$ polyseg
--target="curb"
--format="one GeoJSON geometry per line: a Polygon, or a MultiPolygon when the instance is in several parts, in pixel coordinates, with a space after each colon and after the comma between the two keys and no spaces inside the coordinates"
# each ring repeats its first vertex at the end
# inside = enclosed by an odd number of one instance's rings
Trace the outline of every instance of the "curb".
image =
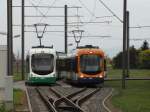
{"type": "Polygon", "coordinates": [[[29,112],[33,112],[32,109],[31,103],[30,100],[27,89],[26,87],[26,92],[27,100],[28,104],[29,112]]]}

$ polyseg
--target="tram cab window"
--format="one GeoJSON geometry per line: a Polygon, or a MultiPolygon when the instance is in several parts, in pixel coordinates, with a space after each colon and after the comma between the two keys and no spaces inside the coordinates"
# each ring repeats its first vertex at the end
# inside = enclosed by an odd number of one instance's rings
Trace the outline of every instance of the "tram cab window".
{"type": "Polygon", "coordinates": [[[32,55],[31,64],[33,72],[40,75],[46,75],[53,72],[54,66],[54,56],[52,54],[40,53],[38,54],[34,54],[32,55]]]}
{"type": "Polygon", "coordinates": [[[100,56],[96,55],[81,55],[80,58],[80,69],[82,73],[85,73],[90,75],[91,74],[92,75],[93,73],[93,75],[101,72],[100,61],[100,56]]]}

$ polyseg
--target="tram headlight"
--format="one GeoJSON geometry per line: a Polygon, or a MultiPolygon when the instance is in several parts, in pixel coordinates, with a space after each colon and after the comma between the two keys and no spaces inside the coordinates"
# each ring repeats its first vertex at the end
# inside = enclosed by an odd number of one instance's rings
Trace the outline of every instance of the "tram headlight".
{"type": "Polygon", "coordinates": [[[84,78],[84,75],[80,75],[80,78],[84,78]]]}
{"type": "Polygon", "coordinates": [[[100,78],[103,78],[103,75],[99,75],[100,78]]]}

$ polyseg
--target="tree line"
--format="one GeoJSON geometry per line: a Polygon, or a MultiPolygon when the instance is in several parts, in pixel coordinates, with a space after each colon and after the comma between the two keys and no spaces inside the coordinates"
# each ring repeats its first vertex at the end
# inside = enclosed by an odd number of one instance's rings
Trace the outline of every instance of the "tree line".
{"type": "MultiPolygon", "coordinates": [[[[145,40],[139,49],[137,49],[133,46],[132,45],[129,49],[130,56],[129,57],[130,62],[129,64],[131,69],[150,69],[150,49],[148,41],[145,40]]],[[[122,60],[123,52],[119,52],[113,59],[113,67],[116,68],[122,68],[122,60]]]]}

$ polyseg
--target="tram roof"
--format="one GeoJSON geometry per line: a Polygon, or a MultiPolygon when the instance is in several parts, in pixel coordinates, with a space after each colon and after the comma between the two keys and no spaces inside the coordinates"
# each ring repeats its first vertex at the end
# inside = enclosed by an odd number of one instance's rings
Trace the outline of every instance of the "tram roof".
{"type": "Polygon", "coordinates": [[[45,53],[56,54],[56,50],[52,47],[54,46],[34,46],[36,47],[32,47],[30,50],[30,54],[41,53],[45,53]]]}

